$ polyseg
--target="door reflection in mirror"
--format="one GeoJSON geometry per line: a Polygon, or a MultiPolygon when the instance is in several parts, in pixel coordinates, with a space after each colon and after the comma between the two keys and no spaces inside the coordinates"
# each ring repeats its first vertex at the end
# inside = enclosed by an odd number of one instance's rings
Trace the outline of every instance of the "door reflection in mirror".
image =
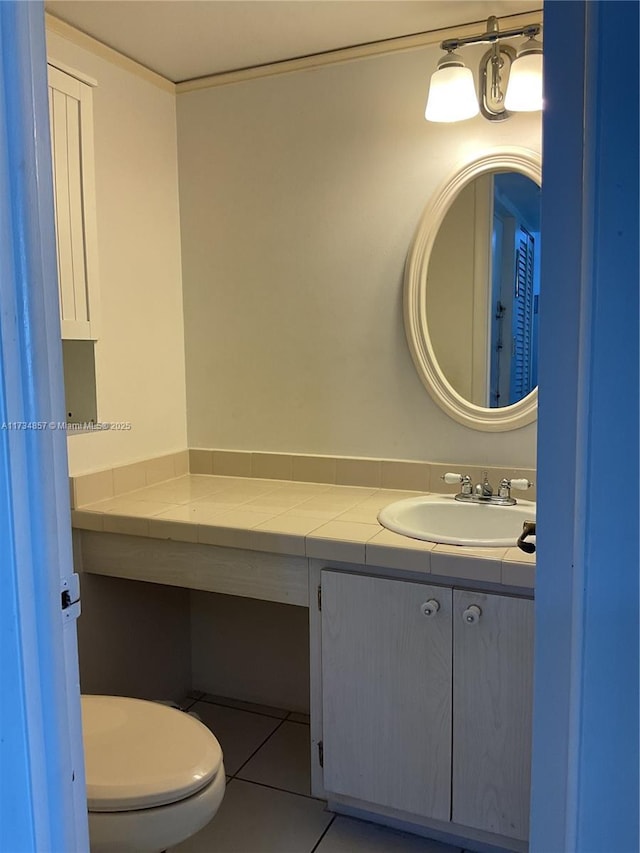
{"type": "Polygon", "coordinates": [[[490,340],[491,354],[489,400],[489,406],[502,406],[514,403],[526,396],[537,384],[537,328],[540,287],[540,188],[527,177],[516,173],[499,173],[493,176],[493,203],[491,329],[490,340]]]}
{"type": "Polygon", "coordinates": [[[427,272],[426,305],[429,333],[436,358],[449,383],[465,399],[481,407],[505,407],[527,396],[537,386],[537,313],[540,289],[540,188],[533,180],[517,172],[495,171],[479,175],[462,188],[448,209],[435,239],[427,272]]]}

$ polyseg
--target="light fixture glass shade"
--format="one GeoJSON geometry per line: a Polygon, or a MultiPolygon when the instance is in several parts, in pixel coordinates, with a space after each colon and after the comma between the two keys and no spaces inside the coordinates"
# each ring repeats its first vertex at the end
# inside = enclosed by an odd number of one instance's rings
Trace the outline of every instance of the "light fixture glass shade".
{"type": "Polygon", "coordinates": [[[472,71],[460,63],[440,65],[431,78],[429,91],[425,114],[426,120],[434,122],[454,122],[468,119],[478,114],[479,110],[472,71]]]}
{"type": "Polygon", "coordinates": [[[531,51],[517,56],[511,67],[505,101],[505,108],[509,111],[534,111],[541,110],[543,106],[543,68],[542,45],[539,50],[531,51]]]}

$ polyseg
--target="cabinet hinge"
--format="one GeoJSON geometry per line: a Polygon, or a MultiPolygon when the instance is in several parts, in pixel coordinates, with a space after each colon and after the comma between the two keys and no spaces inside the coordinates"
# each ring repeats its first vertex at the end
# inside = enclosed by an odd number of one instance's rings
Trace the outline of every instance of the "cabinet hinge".
{"type": "Polygon", "coordinates": [[[322,609],[322,600],[321,585],[318,585],[317,590],[317,600],[318,610],[321,611],[322,609]]]}
{"type": "Polygon", "coordinates": [[[324,766],[324,758],[323,741],[319,741],[318,744],[318,754],[320,768],[324,766]]]}

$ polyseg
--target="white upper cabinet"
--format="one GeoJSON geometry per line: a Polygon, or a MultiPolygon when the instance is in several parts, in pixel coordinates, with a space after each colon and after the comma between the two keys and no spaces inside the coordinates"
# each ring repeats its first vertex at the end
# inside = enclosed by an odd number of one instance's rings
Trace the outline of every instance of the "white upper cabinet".
{"type": "Polygon", "coordinates": [[[49,97],[59,289],[62,339],[93,340],[98,337],[98,276],[94,173],[92,89],[90,83],[49,64],[48,71],[49,97]]]}

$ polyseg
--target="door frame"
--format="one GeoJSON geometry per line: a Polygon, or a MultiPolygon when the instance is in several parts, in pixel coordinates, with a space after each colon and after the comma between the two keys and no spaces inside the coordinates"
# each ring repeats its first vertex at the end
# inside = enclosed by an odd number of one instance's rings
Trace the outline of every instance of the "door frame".
{"type": "Polygon", "coordinates": [[[545,109],[543,126],[542,289],[540,321],[538,439],[538,555],[536,575],[536,636],[531,825],[531,853],[614,850],[625,853],[638,850],[638,279],[638,6],[637,2],[545,2],[545,109]],[[621,32],[635,34],[619,49],[621,32]]]}
{"type": "Polygon", "coordinates": [[[74,591],[66,443],[65,416],[52,189],[43,4],[39,2],[0,2],[0,334],[0,515],[0,535],[4,588],[0,633],[0,650],[3,679],[1,703],[3,736],[0,740],[0,846],[3,850],[38,851],[88,851],[87,815],[81,728],[76,626],[79,603],[63,609],[62,590],[74,591]]]}

